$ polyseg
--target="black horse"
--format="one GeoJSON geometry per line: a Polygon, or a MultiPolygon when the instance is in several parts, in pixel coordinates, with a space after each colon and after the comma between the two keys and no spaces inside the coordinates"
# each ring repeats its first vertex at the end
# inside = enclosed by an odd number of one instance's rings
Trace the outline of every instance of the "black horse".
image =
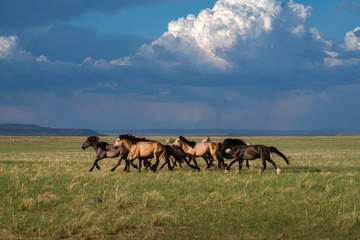
{"type": "Polygon", "coordinates": [[[271,153],[274,153],[283,158],[288,165],[289,161],[287,157],[273,146],[257,145],[240,145],[238,146],[233,148],[235,151],[234,155],[235,159],[226,167],[225,173],[227,172],[234,163],[239,162],[239,173],[241,173],[242,165],[243,161],[246,160],[253,160],[259,158],[261,158],[263,166],[261,173],[266,169],[267,165],[266,166],[266,161],[270,162],[275,168],[278,174],[280,173],[280,168],[277,167],[275,162],[270,158],[271,153]]]}
{"type": "MultiPolygon", "coordinates": [[[[219,144],[221,151],[222,156],[227,159],[232,159],[234,158],[234,154],[237,149],[238,146],[247,146],[251,145],[247,143],[240,139],[228,138],[221,143],[219,143],[219,144]]],[[[249,168],[250,168],[250,166],[248,160],[246,160],[246,167],[249,168]]]]}
{"type": "MultiPolygon", "coordinates": [[[[102,170],[101,169],[97,162],[105,158],[112,158],[119,157],[119,160],[116,166],[111,169],[111,171],[113,171],[120,165],[123,158],[126,162],[127,161],[128,151],[123,145],[118,148],[114,148],[112,144],[108,144],[107,142],[102,141],[99,137],[95,136],[89,136],[85,141],[82,146],[82,149],[86,150],[85,149],[91,146],[93,147],[96,153],[96,158],[93,165],[89,170],[89,172],[93,171],[93,170],[95,166],[98,170],[102,170]]],[[[124,170],[125,171],[129,171],[129,167],[127,163],[124,170]]],[[[138,167],[131,162],[131,164],[134,168],[138,167]]]]}

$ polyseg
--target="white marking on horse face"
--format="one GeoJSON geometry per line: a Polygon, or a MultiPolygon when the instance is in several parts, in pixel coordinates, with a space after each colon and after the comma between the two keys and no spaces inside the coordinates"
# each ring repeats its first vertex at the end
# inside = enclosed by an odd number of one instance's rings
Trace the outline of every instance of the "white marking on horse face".
{"type": "Polygon", "coordinates": [[[122,141],[118,138],[114,144],[114,146],[116,149],[119,145],[120,147],[120,141],[122,141]]]}
{"type": "Polygon", "coordinates": [[[172,138],[168,138],[165,143],[167,144],[171,143],[169,144],[174,143],[175,140],[172,138]]]}
{"type": "Polygon", "coordinates": [[[178,138],[174,141],[173,145],[176,146],[181,147],[181,140],[178,138]]]}
{"type": "Polygon", "coordinates": [[[206,137],[203,141],[202,139],[202,143],[208,142],[212,142],[211,141],[210,137],[206,137]]]}
{"type": "Polygon", "coordinates": [[[280,174],[280,170],[281,171],[279,167],[276,171],[277,171],[277,174],[280,174]]]}
{"type": "Polygon", "coordinates": [[[225,151],[227,154],[232,153],[232,150],[228,148],[228,149],[225,150],[225,151]]]}

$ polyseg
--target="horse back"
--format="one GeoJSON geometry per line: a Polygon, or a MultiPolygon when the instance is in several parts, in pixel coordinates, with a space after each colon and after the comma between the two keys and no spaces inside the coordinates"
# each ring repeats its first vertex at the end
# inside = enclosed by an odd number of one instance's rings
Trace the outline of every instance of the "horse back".
{"type": "Polygon", "coordinates": [[[161,143],[157,142],[151,142],[146,141],[142,142],[139,142],[132,147],[133,152],[137,154],[135,155],[138,157],[147,157],[156,155],[159,156],[163,153],[165,149],[163,145],[161,143]]]}

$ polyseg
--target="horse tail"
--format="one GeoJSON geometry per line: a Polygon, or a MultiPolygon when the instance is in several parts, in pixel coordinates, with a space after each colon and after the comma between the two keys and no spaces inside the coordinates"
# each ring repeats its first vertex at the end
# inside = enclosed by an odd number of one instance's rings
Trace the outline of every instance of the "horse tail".
{"type": "Polygon", "coordinates": [[[288,159],[285,155],[275,148],[276,147],[270,146],[272,147],[269,147],[271,152],[272,152],[283,158],[286,162],[288,164],[290,163],[288,159]]]}

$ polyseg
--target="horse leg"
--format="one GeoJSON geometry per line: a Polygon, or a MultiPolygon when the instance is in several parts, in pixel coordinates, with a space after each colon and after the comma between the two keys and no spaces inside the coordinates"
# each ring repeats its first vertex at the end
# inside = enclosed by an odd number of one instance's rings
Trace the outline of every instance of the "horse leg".
{"type": "Polygon", "coordinates": [[[172,167],[174,168],[179,165],[180,168],[182,168],[182,164],[181,164],[180,160],[175,159],[175,158],[170,156],[169,158],[170,160],[170,164],[171,162],[173,166],[172,167]]]}
{"type": "Polygon", "coordinates": [[[225,170],[225,173],[227,173],[230,169],[231,166],[238,161],[239,161],[239,158],[235,158],[227,167],[225,170]]]}
{"type": "MultiPolygon", "coordinates": [[[[143,159],[142,158],[138,158],[139,160],[139,165],[138,172],[141,172],[142,163],[143,159]]],[[[144,161],[144,166],[145,164],[145,159],[144,161]]]]}
{"type": "Polygon", "coordinates": [[[93,165],[89,170],[89,172],[92,172],[95,166],[98,170],[101,170],[100,166],[97,164],[98,162],[99,161],[103,158],[98,159],[100,158],[96,158],[93,164],[93,165]]]}
{"type": "Polygon", "coordinates": [[[166,162],[168,163],[168,169],[172,171],[174,168],[174,166],[171,166],[171,162],[170,161],[166,162]]]}
{"type": "Polygon", "coordinates": [[[166,161],[168,165],[168,169],[172,171],[174,168],[176,161],[175,159],[173,166],[171,166],[171,161],[170,157],[166,157],[166,161]]]}
{"type": "Polygon", "coordinates": [[[207,165],[206,169],[210,168],[211,166],[211,164],[209,162],[207,157],[205,156],[201,157],[204,159],[207,165]]]}
{"type": "Polygon", "coordinates": [[[266,159],[263,155],[262,158],[263,167],[261,171],[261,173],[263,173],[267,166],[266,161],[266,159]]]}
{"type": "Polygon", "coordinates": [[[275,162],[269,157],[267,159],[268,163],[269,162],[273,165],[277,172],[277,174],[280,174],[280,168],[277,167],[275,162]]]}
{"type": "Polygon", "coordinates": [[[246,160],[246,166],[249,170],[250,167],[249,162],[250,161],[246,160]]]}
{"type": "Polygon", "coordinates": [[[200,169],[197,164],[196,158],[195,157],[192,159],[195,165],[195,167],[199,172],[200,170],[200,169]]]}
{"type": "Polygon", "coordinates": [[[161,170],[167,163],[166,160],[160,167],[161,170]]]}
{"type": "Polygon", "coordinates": [[[133,159],[130,163],[133,167],[133,168],[137,169],[138,167],[135,163],[134,165],[134,161],[133,159]]]}
{"type": "Polygon", "coordinates": [[[150,167],[151,169],[151,165],[150,162],[146,159],[144,157],[143,161],[145,168],[146,169],[150,167]]]}
{"type": "Polygon", "coordinates": [[[185,156],[184,159],[184,160],[187,165],[194,169],[198,169],[193,165],[191,165],[190,160],[189,162],[185,156]]]}
{"type": "Polygon", "coordinates": [[[169,158],[165,158],[165,161],[160,168],[161,169],[167,164],[168,165],[168,169],[171,170],[173,170],[174,166],[171,166],[171,162],[169,158]]]}
{"type": "Polygon", "coordinates": [[[225,168],[225,164],[224,159],[219,153],[216,157],[216,158],[218,162],[218,166],[220,169],[224,169],[225,168]]]}
{"type": "Polygon", "coordinates": [[[159,160],[158,156],[154,155],[155,159],[155,163],[151,168],[152,171],[155,172],[156,172],[159,162],[159,160]]]}
{"type": "Polygon", "coordinates": [[[242,157],[239,161],[239,174],[241,174],[242,166],[244,160],[242,157]]]}
{"type": "Polygon", "coordinates": [[[124,171],[126,172],[130,172],[130,161],[131,160],[127,159],[125,161],[125,166],[124,171]]]}
{"type": "Polygon", "coordinates": [[[112,168],[111,171],[115,171],[117,167],[121,164],[122,159],[121,157],[118,161],[117,165],[112,168]]]}
{"type": "Polygon", "coordinates": [[[225,163],[220,151],[216,150],[218,151],[212,151],[210,155],[212,156],[212,158],[217,160],[218,162],[218,168],[221,168],[219,169],[225,168],[225,163]]]}
{"type": "Polygon", "coordinates": [[[205,157],[207,158],[209,167],[214,166],[213,162],[215,158],[212,157],[211,153],[207,155],[209,156],[205,157]]]}

